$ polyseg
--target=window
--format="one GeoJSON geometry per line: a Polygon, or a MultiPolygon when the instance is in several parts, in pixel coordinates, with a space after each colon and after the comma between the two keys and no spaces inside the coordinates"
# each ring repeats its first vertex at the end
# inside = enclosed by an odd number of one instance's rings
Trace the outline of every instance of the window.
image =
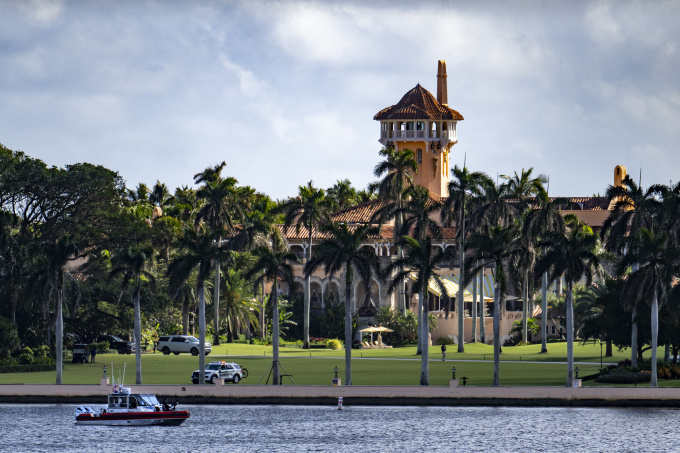
{"type": "Polygon", "coordinates": [[[422,163],[422,151],[421,149],[417,149],[416,154],[417,159],[417,163],[420,164],[422,163]]]}
{"type": "Polygon", "coordinates": [[[414,130],[414,122],[410,121],[406,123],[406,130],[414,130]]]}
{"type": "Polygon", "coordinates": [[[551,331],[553,335],[556,334],[556,326],[554,325],[550,326],[552,327],[551,331]]]}

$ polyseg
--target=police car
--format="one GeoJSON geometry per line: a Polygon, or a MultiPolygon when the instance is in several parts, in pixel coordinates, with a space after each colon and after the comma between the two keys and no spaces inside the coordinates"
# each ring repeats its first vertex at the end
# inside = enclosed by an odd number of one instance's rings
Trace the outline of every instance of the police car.
{"type": "MultiPolygon", "coordinates": [[[[247,377],[247,371],[243,369],[236,363],[230,363],[222,361],[217,362],[212,362],[206,365],[205,374],[205,382],[216,383],[218,378],[223,378],[236,384],[243,378],[247,377]]],[[[193,384],[199,384],[199,370],[195,370],[192,375],[192,380],[193,384]]]]}

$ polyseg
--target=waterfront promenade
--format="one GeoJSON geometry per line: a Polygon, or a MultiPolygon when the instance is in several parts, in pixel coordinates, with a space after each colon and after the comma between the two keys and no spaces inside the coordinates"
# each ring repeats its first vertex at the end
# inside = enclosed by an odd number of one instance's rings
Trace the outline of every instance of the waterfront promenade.
{"type": "MultiPolygon", "coordinates": [[[[129,385],[135,393],[154,393],[161,399],[178,400],[182,404],[281,404],[304,405],[336,405],[339,397],[343,397],[344,405],[422,406],[533,406],[616,407],[680,407],[680,388],[587,387],[583,388],[514,386],[502,387],[457,386],[457,381],[452,381],[450,386],[356,386],[290,385],[276,386],[231,384],[221,385],[129,385]]],[[[65,385],[43,384],[0,384],[0,403],[72,403],[103,404],[111,390],[111,385],[93,385],[75,384],[65,385]]]]}

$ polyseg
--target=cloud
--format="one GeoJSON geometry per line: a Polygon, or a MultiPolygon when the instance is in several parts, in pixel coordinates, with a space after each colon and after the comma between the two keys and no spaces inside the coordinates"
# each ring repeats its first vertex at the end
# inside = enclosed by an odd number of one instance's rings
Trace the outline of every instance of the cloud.
{"type": "Polygon", "coordinates": [[[23,0],[25,1],[18,2],[19,8],[26,16],[30,17],[33,21],[46,26],[51,24],[57,20],[62,12],[63,8],[63,2],[60,0],[23,0]]]}

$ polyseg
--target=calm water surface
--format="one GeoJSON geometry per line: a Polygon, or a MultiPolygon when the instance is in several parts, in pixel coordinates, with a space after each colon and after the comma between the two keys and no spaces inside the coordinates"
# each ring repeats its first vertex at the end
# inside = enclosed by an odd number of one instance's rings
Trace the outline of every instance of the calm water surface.
{"type": "Polygon", "coordinates": [[[76,426],[74,422],[74,405],[0,405],[0,451],[14,452],[73,451],[120,452],[186,452],[195,451],[214,452],[231,451],[293,452],[306,451],[322,452],[469,451],[512,452],[603,452],[680,451],[680,411],[643,409],[501,408],[469,407],[458,408],[422,407],[346,407],[341,412],[335,407],[263,406],[179,406],[191,411],[191,418],[180,427],[120,427],[76,426]]]}

